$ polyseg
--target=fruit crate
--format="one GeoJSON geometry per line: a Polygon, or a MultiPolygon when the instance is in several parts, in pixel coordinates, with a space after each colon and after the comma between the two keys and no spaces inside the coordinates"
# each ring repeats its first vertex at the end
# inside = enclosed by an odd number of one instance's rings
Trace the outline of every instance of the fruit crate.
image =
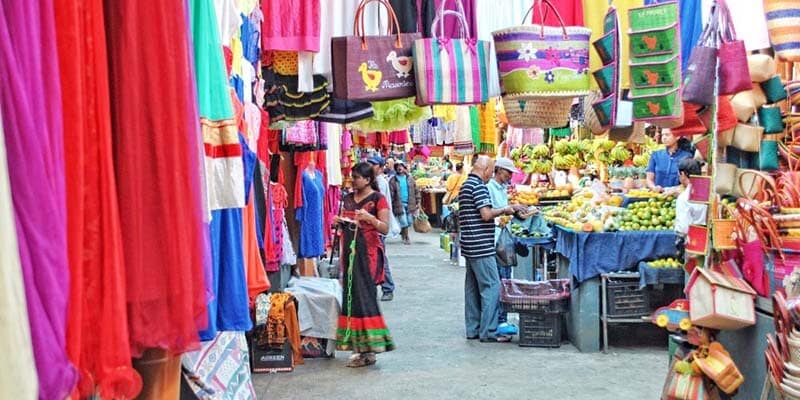
{"type": "Polygon", "coordinates": [[[511,279],[503,279],[501,282],[501,293],[500,300],[503,307],[506,312],[517,312],[521,313],[536,312],[565,312],[569,309],[570,283],[570,279],[557,279],[545,281],[530,281],[511,279]]]}
{"type": "Polygon", "coordinates": [[[561,346],[562,330],[562,313],[536,312],[521,312],[519,315],[519,340],[518,345],[522,347],[542,347],[557,348],[561,346]]]}
{"type": "Polygon", "coordinates": [[[608,304],[607,317],[636,317],[650,314],[651,310],[647,288],[639,289],[639,280],[617,280],[609,279],[607,285],[607,300],[608,304]]]}

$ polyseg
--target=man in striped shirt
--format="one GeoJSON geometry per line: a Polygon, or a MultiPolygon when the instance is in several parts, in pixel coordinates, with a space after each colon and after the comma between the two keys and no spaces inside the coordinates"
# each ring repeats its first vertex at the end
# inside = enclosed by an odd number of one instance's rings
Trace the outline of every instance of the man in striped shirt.
{"type": "Polygon", "coordinates": [[[482,342],[507,342],[511,338],[507,336],[497,335],[499,305],[500,283],[495,256],[494,219],[502,215],[511,215],[521,210],[519,205],[493,209],[490,195],[486,183],[492,176],[494,161],[485,156],[478,156],[469,176],[462,186],[458,196],[459,205],[460,249],[466,260],[465,295],[465,323],[467,339],[478,339],[482,342]]]}

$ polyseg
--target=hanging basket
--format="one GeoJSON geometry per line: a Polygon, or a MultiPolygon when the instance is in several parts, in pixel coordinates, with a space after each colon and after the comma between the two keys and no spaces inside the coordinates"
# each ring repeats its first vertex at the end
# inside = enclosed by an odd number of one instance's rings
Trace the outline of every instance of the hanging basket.
{"type": "Polygon", "coordinates": [[[556,97],[526,98],[516,98],[512,96],[504,96],[503,102],[507,117],[510,125],[519,128],[552,128],[563,127],[569,123],[570,111],[573,101],[573,97],[566,97],[560,98],[556,97]]]}

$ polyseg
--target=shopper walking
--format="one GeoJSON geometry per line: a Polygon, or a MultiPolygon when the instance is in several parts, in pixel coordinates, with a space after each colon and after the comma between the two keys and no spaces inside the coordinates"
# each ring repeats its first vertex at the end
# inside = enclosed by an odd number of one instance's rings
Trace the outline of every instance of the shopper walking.
{"type": "Polygon", "coordinates": [[[401,230],[401,234],[404,244],[410,245],[409,228],[413,223],[413,219],[419,214],[420,198],[420,194],[414,179],[409,173],[406,165],[402,160],[397,160],[395,164],[396,175],[390,179],[391,194],[393,201],[392,207],[394,215],[397,217],[401,230]]]}
{"type": "Polygon", "coordinates": [[[342,350],[349,350],[353,352],[347,367],[361,367],[374,364],[376,360],[376,353],[394,350],[395,346],[379,309],[376,286],[384,281],[384,247],[380,236],[389,233],[389,206],[384,196],[379,192],[372,166],[368,163],[362,162],[353,167],[352,174],[353,192],[345,197],[343,205],[343,216],[336,216],[336,222],[344,226],[340,252],[343,271],[343,305],[337,328],[337,349],[342,350]]]}
{"type": "MultiPolygon", "coordinates": [[[[392,204],[392,197],[388,178],[384,172],[385,163],[382,157],[375,156],[368,159],[368,163],[372,165],[373,172],[374,172],[380,193],[386,198],[387,204],[392,204]]],[[[381,286],[382,290],[382,294],[381,301],[391,301],[393,298],[393,294],[395,287],[391,272],[390,266],[388,261],[388,257],[384,256],[385,280],[381,286]]],[[[399,223],[393,213],[390,213],[390,231],[388,236],[395,237],[400,232],[399,223]]],[[[385,240],[386,236],[381,236],[382,243],[385,248],[385,240]]]]}
{"type": "MultiPolygon", "coordinates": [[[[494,175],[487,185],[489,193],[491,198],[492,208],[497,209],[501,209],[508,206],[509,202],[507,192],[507,188],[513,174],[519,172],[512,160],[504,157],[498,157],[495,162],[494,175]]],[[[502,307],[498,307],[499,312],[498,323],[498,334],[513,335],[517,333],[517,327],[507,323],[507,313],[502,310],[502,307]]],[[[512,265],[503,265],[501,260],[497,257],[497,268],[500,279],[511,279],[512,271],[512,265]]],[[[496,243],[501,231],[499,223],[495,222],[494,238],[496,243]]]]}
{"type": "Polygon", "coordinates": [[[496,334],[499,303],[500,283],[497,268],[494,241],[494,218],[504,215],[512,215],[517,208],[510,206],[497,209],[492,207],[491,200],[486,184],[492,175],[493,161],[485,156],[479,156],[475,162],[472,170],[459,193],[459,216],[461,254],[466,258],[465,295],[465,326],[467,339],[478,339],[482,342],[509,342],[511,337],[496,334]]]}

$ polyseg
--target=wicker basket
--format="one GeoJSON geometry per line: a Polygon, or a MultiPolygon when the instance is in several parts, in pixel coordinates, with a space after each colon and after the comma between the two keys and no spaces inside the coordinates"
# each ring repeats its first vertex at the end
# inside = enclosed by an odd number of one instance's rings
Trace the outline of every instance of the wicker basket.
{"type": "Polygon", "coordinates": [[[546,97],[536,98],[505,96],[503,102],[509,125],[520,128],[552,128],[563,127],[569,123],[570,111],[573,101],[572,97],[559,98],[557,97],[546,97]]]}

